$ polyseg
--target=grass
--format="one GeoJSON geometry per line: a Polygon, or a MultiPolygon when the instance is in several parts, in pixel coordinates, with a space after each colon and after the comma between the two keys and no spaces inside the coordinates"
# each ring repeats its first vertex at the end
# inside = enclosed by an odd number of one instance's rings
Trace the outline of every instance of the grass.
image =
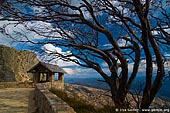
{"type": "Polygon", "coordinates": [[[85,101],[70,97],[67,96],[66,92],[54,89],[51,89],[50,91],[55,94],[60,98],[67,103],[78,113],[96,113],[96,111],[93,106],[85,103],[85,101]]]}
{"type": "MultiPolygon", "coordinates": [[[[104,107],[99,109],[95,109],[94,106],[91,105],[86,103],[84,100],[79,99],[72,97],[68,97],[67,93],[63,91],[54,89],[51,89],[50,91],[55,94],[64,101],[72,107],[75,111],[75,112],[80,113],[122,113],[120,112],[116,112],[114,107],[112,106],[104,106],[104,107]]],[[[129,112],[122,112],[125,113],[131,113],[129,112]]]]}

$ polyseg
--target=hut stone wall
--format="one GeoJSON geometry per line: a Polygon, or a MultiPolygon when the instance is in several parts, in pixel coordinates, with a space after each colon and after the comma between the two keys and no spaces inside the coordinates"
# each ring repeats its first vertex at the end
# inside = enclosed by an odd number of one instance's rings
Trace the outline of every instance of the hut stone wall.
{"type": "Polygon", "coordinates": [[[54,94],[49,91],[43,84],[36,84],[35,91],[35,100],[38,108],[38,112],[41,113],[76,113],[73,108],[72,108],[65,102],[54,94]]]}

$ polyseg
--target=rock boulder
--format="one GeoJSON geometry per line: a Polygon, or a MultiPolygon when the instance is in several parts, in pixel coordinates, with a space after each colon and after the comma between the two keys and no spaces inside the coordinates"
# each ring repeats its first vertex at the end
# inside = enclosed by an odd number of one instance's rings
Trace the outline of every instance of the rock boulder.
{"type": "Polygon", "coordinates": [[[22,82],[29,81],[31,79],[31,75],[28,75],[27,73],[28,69],[29,69],[38,62],[38,60],[35,53],[28,51],[25,50],[23,51],[1,45],[0,46],[0,81],[9,82],[13,81],[22,82]]]}

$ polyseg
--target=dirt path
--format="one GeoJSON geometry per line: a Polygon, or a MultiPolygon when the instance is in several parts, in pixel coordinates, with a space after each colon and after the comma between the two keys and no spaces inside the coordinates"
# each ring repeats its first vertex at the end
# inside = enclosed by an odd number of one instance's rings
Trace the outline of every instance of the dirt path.
{"type": "Polygon", "coordinates": [[[34,89],[32,88],[3,88],[5,89],[0,89],[0,113],[37,113],[35,112],[34,101],[34,96],[33,98],[34,89]]]}

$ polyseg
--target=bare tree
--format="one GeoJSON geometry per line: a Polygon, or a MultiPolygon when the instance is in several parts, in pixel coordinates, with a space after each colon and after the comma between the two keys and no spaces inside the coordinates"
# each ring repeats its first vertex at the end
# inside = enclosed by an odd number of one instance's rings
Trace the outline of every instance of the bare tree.
{"type": "MultiPolygon", "coordinates": [[[[164,70],[164,65],[162,48],[169,47],[170,41],[170,35],[168,31],[170,27],[170,16],[168,6],[168,1],[142,0],[84,0],[75,2],[74,0],[12,0],[14,1],[6,0],[0,5],[1,9],[1,15],[0,20],[5,21],[7,20],[16,26],[22,23],[26,29],[36,33],[40,36],[46,37],[49,39],[41,42],[29,39],[29,37],[22,35],[30,42],[35,43],[50,43],[67,48],[71,51],[69,54],[53,53],[58,57],[64,60],[72,61],[82,66],[94,69],[103,77],[105,82],[110,86],[113,101],[115,102],[115,106],[120,108],[124,107],[128,107],[128,102],[124,101],[137,74],[141,58],[141,54],[146,60],[146,71],[145,75],[146,79],[146,83],[143,91],[142,100],[140,104],[140,108],[148,109],[161,86],[165,71],[164,70]],[[40,22],[49,23],[52,27],[38,25],[34,26],[30,26],[30,22],[40,22]],[[157,67],[156,77],[153,81],[153,62],[154,60],[152,56],[156,58],[155,62],[157,67]],[[130,74],[128,72],[128,58],[130,62],[134,62],[133,68],[130,74]],[[101,62],[106,63],[110,73],[105,73],[101,64],[101,62]],[[101,41],[101,40],[105,40],[109,46],[105,47],[101,41]],[[78,58],[79,60],[69,58],[72,56],[78,58]],[[118,42],[122,40],[122,45],[118,42]]],[[[9,35],[4,28],[10,24],[3,26],[1,32],[9,36],[9,35]]],[[[11,38],[16,38],[10,35],[11,38]]]]}

